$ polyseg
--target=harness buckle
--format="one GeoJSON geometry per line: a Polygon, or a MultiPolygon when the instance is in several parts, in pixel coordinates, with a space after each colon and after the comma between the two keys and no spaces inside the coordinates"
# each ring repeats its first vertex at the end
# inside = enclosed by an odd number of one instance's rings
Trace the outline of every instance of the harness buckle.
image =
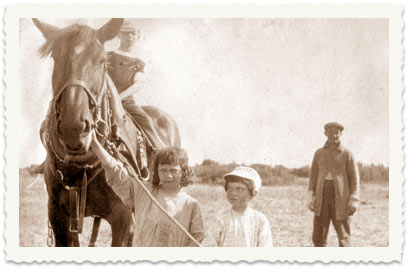
{"type": "Polygon", "coordinates": [[[95,127],[95,131],[98,136],[105,138],[107,138],[109,134],[109,127],[106,121],[105,121],[100,118],[99,118],[95,121],[94,125],[95,127]],[[100,126],[101,123],[103,127],[104,128],[102,132],[103,132],[102,134],[99,130],[100,126]]]}
{"type": "Polygon", "coordinates": [[[61,171],[57,169],[55,172],[56,177],[58,181],[63,181],[64,179],[63,175],[61,171]]]}

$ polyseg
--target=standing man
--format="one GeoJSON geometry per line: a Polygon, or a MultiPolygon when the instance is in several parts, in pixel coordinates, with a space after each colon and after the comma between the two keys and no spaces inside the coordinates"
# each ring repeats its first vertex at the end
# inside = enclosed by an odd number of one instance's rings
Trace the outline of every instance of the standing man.
{"type": "Polygon", "coordinates": [[[359,202],[359,177],[358,168],[351,152],[344,148],[341,144],[340,138],[344,129],[341,124],[334,122],[329,122],[324,127],[327,140],[324,146],[315,152],[311,169],[308,191],[308,208],[314,212],[313,233],[313,242],[315,247],[323,247],[327,245],[327,237],[331,220],[337,233],[340,248],[350,246],[350,218],[357,210],[359,202]]]}

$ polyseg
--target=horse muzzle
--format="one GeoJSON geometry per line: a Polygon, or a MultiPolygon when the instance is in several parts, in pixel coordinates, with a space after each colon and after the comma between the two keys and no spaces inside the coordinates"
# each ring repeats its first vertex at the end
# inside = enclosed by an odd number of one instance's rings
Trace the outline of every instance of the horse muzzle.
{"type": "Polygon", "coordinates": [[[64,129],[59,121],[58,124],[58,138],[60,143],[68,154],[77,155],[85,154],[89,151],[91,143],[92,138],[91,127],[93,125],[88,122],[90,121],[85,121],[80,129],[76,128],[69,127],[69,129],[64,129]]]}

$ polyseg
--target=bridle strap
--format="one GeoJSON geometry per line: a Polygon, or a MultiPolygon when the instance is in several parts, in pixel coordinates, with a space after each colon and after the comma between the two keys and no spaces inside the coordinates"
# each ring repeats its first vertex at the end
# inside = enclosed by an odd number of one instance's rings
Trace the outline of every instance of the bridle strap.
{"type": "MultiPolygon", "coordinates": [[[[69,79],[64,85],[61,89],[61,90],[55,98],[55,102],[59,99],[62,94],[68,87],[69,86],[81,86],[85,91],[91,100],[93,104],[93,105],[98,106],[97,100],[85,82],[77,79],[69,79]]],[[[103,91],[98,91],[101,92],[103,91]]]]}
{"type": "Polygon", "coordinates": [[[106,81],[107,65],[105,62],[103,69],[103,74],[102,83],[103,83],[96,96],[94,95],[88,86],[84,81],[78,79],[72,78],[66,81],[65,83],[54,99],[54,105],[56,108],[56,103],[61,96],[64,91],[69,87],[67,86],[81,86],[83,90],[84,89],[88,96],[91,100],[92,104],[97,108],[99,107],[97,100],[102,93],[103,93],[106,88],[106,81]]]}

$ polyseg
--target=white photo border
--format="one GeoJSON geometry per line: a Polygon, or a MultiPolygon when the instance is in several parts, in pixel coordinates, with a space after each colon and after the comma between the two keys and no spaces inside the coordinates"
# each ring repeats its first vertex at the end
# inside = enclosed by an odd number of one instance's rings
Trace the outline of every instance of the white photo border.
{"type": "Polygon", "coordinates": [[[28,4],[8,6],[5,18],[6,46],[5,60],[6,64],[5,80],[6,84],[5,102],[6,114],[6,163],[5,170],[6,178],[5,207],[6,217],[5,222],[6,260],[15,262],[70,261],[80,262],[89,261],[93,262],[124,261],[165,261],[169,262],[182,261],[210,262],[215,260],[236,262],[241,261],[254,262],[252,261],[323,262],[339,261],[344,262],[382,262],[401,261],[403,242],[403,155],[402,132],[403,128],[402,115],[403,102],[402,97],[402,31],[403,27],[402,16],[403,5],[308,5],[304,4],[294,5],[149,5],[142,6],[132,5],[32,5],[28,4]],[[332,248],[318,249],[306,247],[242,248],[205,248],[199,252],[196,248],[99,248],[59,248],[19,247],[19,182],[18,152],[20,137],[18,131],[17,111],[19,107],[19,57],[19,18],[42,18],[98,18],[121,17],[146,18],[317,18],[389,18],[389,24],[389,180],[389,247],[374,247],[332,248]]]}

